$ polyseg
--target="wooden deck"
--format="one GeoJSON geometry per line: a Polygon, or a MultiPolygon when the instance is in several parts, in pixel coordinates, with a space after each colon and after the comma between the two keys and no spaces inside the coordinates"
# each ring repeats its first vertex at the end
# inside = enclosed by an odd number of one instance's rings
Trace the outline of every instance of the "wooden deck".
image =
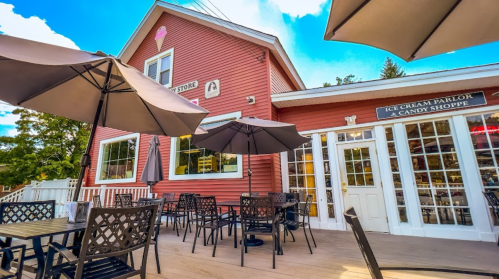
{"type": "MultiPolygon", "coordinates": [[[[179,238],[170,228],[162,226],[160,237],[160,257],[162,273],[157,274],[153,246],[149,252],[147,271],[147,278],[155,279],[164,278],[260,278],[342,278],[346,279],[361,278],[371,278],[351,232],[313,230],[318,247],[313,249],[314,255],[310,254],[301,229],[295,232],[296,242],[288,242],[284,244],[284,255],[276,257],[276,269],[272,270],[272,258],[269,238],[261,238],[267,241],[263,246],[251,248],[245,256],[245,267],[240,267],[240,249],[233,249],[233,238],[227,238],[227,229],[224,229],[224,240],[218,242],[216,257],[211,257],[213,245],[203,246],[202,238],[198,239],[195,254],[191,253],[194,234],[188,233],[186,242],[182,242],[183,229],[179,238]]],[[[499,247],[494,243],[450,240],[400,236],[372,233],[367,233],[369,240],[380,265],[394,265],[407,264],[458,267],[499,271],[499,247]]],[[[392,272],[383,272],[385,278],[484,278],[471,276],[459,276],[455,274],[420,272],[392,272]]],[[[140,263],[140,253],[135,254],[135,263],[140,263]]],[[[26,278],[31,278],[32,274],[26,273],[26,278]]]]}

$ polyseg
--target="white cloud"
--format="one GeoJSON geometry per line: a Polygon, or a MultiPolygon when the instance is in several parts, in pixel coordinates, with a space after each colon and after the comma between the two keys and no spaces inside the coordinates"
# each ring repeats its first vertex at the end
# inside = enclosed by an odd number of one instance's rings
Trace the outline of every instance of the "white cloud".
{"type": "Polygon", "coordinates": [[[449,51],[451,52],[447,52],[446,54],[453,54],[457,51],[449,51]]]}
{"type": "Polygon", "coordinates": [[[0,3],[0,33],[12,36],[46,43],[76,49],[80,48],[70,39],[62,35],[55,32],[47,25],[46,20],[40,18],[36,16],[33,16],[26,18],[19,14],[16,14],[13,10],[14,6],[10,4],[0,3]]]}
{"type": "Polygon", "coordinates": [[[323,7],[328,0],[305,0],[307,1],[299,0],[268,0],[272,3],[276,5],[283,13],[287,14],[292,17],[302,17],[309,14],[314,15],[319,14],[322,10],[323,7]]]}

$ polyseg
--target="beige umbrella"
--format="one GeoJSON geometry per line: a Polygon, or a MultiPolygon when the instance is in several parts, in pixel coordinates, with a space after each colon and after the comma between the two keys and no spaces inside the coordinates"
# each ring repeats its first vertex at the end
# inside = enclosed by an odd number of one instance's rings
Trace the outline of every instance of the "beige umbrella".
{"type": "Polygon", "coordinates": [[[495,0],[358,0],[333,0],[324,39],[365,44],[389,51],[407,61],[419,59],[464,48],[487,43],[499,40],[499,1],[495,0]]]}
{"type": "Polygon", "coordinates": [[[194,104],[144,75],[134,68],[122,63],[119,59],[100,53],[90,53],[12,37],[0,34],[0,100],[18,106],[93,124],[86,151],[81,160],[82,166],[75,193],[79,193],[85,170],[90,164],[90,152],[97,126],[109,127],[126,131],[158,135],[179,136],[194,133],[203,118],[207,115],[208,111],[194,104]]]}

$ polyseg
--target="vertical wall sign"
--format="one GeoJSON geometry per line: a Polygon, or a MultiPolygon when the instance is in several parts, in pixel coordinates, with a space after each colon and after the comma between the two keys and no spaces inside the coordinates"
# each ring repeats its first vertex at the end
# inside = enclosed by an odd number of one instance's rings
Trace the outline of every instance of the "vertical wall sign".
{"type": "Polygon", "coordinates": [[[220,95],[220,81],[219,79],[215,79],[217,80],[210,81],[205,84],[205,98],[207,99],[215,97],[220,95]]]}
{"type": "Polygon", "coordinates": [[[155,37],[156,45],[157,43],[158,53],[161,49],[161,47],[164,41],[164,39],[167,33],[166,28],[165,26],[161,26],[157,31],[155,37]]]}

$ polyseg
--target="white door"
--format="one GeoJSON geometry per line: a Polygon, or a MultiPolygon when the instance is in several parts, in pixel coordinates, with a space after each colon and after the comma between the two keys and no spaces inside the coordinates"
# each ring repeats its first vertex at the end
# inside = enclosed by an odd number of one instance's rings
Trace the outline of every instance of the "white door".
{"type": "Polygon", "coordinates": [[[343,195],[345,210],[353,206],[365,231],[387,232],[389,231],[383,194],[379,171],[378,162],[374,142],[363,142],[359,143],[355,143],[338,145],[338,151],[340,166],[343,195]]]}

